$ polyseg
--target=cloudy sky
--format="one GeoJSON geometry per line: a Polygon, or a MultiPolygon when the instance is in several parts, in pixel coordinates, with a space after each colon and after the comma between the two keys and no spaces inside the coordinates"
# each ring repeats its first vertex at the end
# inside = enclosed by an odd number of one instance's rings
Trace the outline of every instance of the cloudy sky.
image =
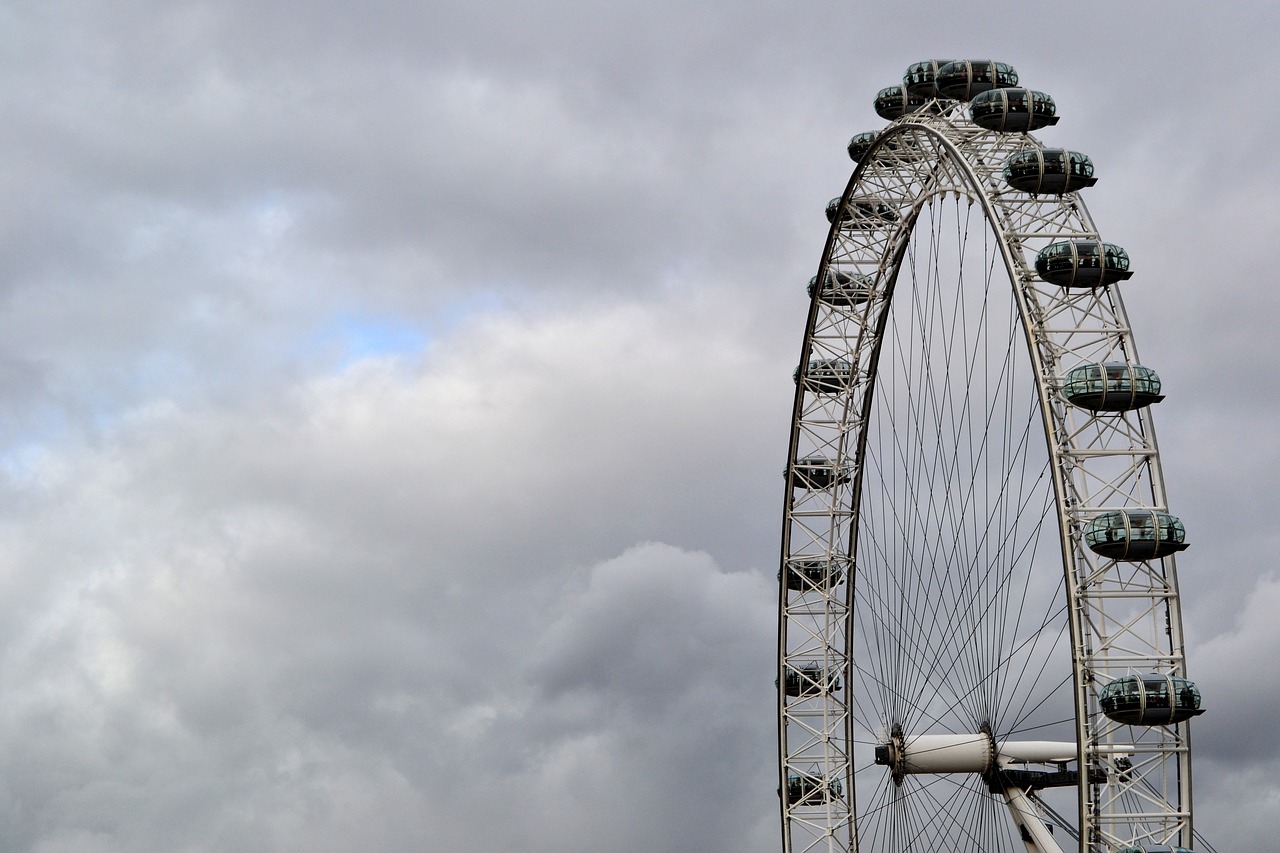
{"type": "Polygon", "coordinates": [[[1124,290],[1144,362],[1161,372],[1169,397],[1157,413],[1170,500],[1194,544],[1180,561],[1192,671],[1211,710],[1194,723],[1199,826],[1220,850],[1273,848],[1280,806],[1280,576],[1276,572],[1278,366],[1276,41],[1280,23],[1271,3],[972,4],[561,2],[8,0],[0,9],[0,681],[0,849],[44,853],[477,850],[762,853],[778,849],[773,703],[776,568],[790,399],[806,309],[804,290],[825,240],[824,203],[845,185],[849,135],[881,126],[870,100],[914,61],[932,56],[998,56],[1056,99],[1063,121],[1041,137],[1091,154],[1101,179],[1086,198],[1104,236],[1127,247],[1138,272],[1124,290]]]}

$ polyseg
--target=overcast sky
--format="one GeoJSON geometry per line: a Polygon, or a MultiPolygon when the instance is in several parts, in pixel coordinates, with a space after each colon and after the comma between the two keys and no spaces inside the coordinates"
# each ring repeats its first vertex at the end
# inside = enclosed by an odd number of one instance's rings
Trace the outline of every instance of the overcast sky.
{"type": "Polygon", "coordinates": [[[1101,179],[1085,198],[1105,238],[1128,248],[1137,274],[1123,288],[1144,363],[1159,370],[1169,396],[1156,413],[1171,504],[1193,545],[1180,560],[1191,668],[1210,711],[1194,723],[1198,824],[1219,850],[1274,849],[1280,804],[1280,577],[1277,573],[1278,199],[1277,14],[1271,2],[988,3],[515,3],[9,0],[0,10],[0,690],[0,850],[52,853],[191,851],[530,851],[534,853],[765,853],[779,848],[773,701],[776,571],[788,421],[810,277],[825,241],[824,205],[848,180],[848,136],[883,126],[870,102],[912,62],[934,56],[997,56],[1056,99],[1062,122],[1040,136],[1091,155],[1101,179]]]}

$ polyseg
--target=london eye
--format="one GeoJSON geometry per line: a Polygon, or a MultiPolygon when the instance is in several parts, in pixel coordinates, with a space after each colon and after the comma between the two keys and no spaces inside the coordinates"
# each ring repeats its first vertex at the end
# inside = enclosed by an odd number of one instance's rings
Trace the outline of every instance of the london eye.
{"type": "Polygon", "coordinates": [[[779,782],[784,850],[876,853],[952,850],[1158,853],[1193,847],[1189,720],[1203,711],[1200,694],[1186,671],[1176,566],[1187,532],[1167,501],[1151,411],[1164,398],[1157,370],[1141,362],[1120,291],[1140,284],[1141,260],[1100,234],[1082,199],[1103,174],[1081,150],[1047,145],[1031,134],[1059,122],[1051,96],[1022,86],[1013,67],[989,60],[932,60],[911,65],[901,84],[880,91],[874,105],[888,126],[854,136],[848,148],[856,166],[843,193],[827,205],[828,237],[809,289],[809,310],[798,367],[787,467],[779,583],[778,715],[779,782]]]}

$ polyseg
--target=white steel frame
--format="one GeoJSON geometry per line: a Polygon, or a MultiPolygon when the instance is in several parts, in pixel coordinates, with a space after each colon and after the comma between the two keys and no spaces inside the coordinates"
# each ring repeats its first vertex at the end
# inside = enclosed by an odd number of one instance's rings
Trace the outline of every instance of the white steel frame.
{"type": "MultiPolygon", "coordinates": [[[[1097,696],[1101,687],[1120,675],[1152,671],[1186,677],[1174,558],[1124,563],[1098,557],[1082,544],[1082,529],[1089,519],[1112,508],[1168,511],[1150,410],[1098,415],[1066,403],[1059,390],[1066,371],[1085,362],[1139,361],[1117,285],[1072,290],[1041,281],[1033,270],[1036,252],[1053,241],[1101,239],[1078,194],[1033,196],[1007,187],[1000,168],[1013,152],[1040,142],[1030,135],[989,132],[969,122],[965,105],[933,100],[928,107],[889,124],[856,168],[841,199],[846,211],[863,198],[887,205],[899,218],[856,227],[832,225],[818,270],[819,282],[833,271],[872,276],[872,297],[857,306],[831,305],[813,295],[804,338],[788,459],[779,605],[779,757],[784,851],[857,851],[859,798],[866,800],[867,773],[854,760],[855,670],[859,663],[850,599],[858,582],[857,562],[867,418],[872,410],[885,318],[913,228],[925,207],[947,197],[978,206],[1007,272],[1025,336],[1048,453],[1061,551],[1072,668],[1078,803],[1073,834],[1082,852],[1109,853],[1115,847],[1146,842],[1191,846],[1190,734],[1186,725],[1125,727],[1100,714],[1097,696]],[[788,564],[804,560],[828,561],[846,570],[843,581],[825,589],[788,590],[788,564]],[[841,676],[841,687],[790,698],[782,687],[788,672],[807,665],[841,676]],[[842,359],[853,368],[846,390],[818,392],[805,381],[810,362],[842,359]],[[848,481],[807,489],[796,473],[795,460],[820,457],[852,473],[848,481]],[[815,793],[798,800],[788,796],[788,776],[803,775],[815,793]]],[[[894,784],[874,767],[874,785],[894,784]]],[[[918,849],[931,849],[925,826],[918,849]]]]}

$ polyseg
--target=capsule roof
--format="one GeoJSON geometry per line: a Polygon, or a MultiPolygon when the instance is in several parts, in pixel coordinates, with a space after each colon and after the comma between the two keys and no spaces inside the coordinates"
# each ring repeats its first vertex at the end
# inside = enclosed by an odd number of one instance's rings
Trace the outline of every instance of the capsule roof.
{"type": "Polygon", "coordinates": [[[1059,120],[1053,99],[1045,93],[1024,88],[1013,87],[988,89],[975,95],[972,99],[970,107],[971,118],[975,124],[990,130],[1009,133],[1027,132],[1056,124],[1059,120]]]}
{"type": "Polygon", "coordinates": [[[1143,673],[1120,677],[1103,686],[1098,693],[1099,707],[1108,718],[1126,725],[1165,725],[1178,723],[1203,713],[1200,693],[1194,683],[1182,677],[1157,673],[1143,673]]]}
{"type": "Polygon", "coordinates": [[[1032,147],[1017,151],[1007,159],[1003,169],[1004,180],[1011,187],[1031,194],[1061,194],[1092,186],[1096,183],[1093,162],[1083,153],[1056,148],[1043,149],[1032,147]]]}
{"type": "Polygon", "coordinates": [[[1104,512],[1091,518],[1085,526],[1083,536],[1085,544],[1094,552],[1106,558],[1123,561],[1137,561],[1160,558],[1187,548],[1185,527],[1179,519],[1166,513],[1153,510],[1135,509],[1104,512]]]}
{"type": "Polygon", "coordinates": [[[983,92],[995,88],[1017,87],[1019,74],[1010,65],[989,60],[959,60],[945,64],[938,69],[935,79],[935,85],[941,97],[966,101],[983,92]]]}

